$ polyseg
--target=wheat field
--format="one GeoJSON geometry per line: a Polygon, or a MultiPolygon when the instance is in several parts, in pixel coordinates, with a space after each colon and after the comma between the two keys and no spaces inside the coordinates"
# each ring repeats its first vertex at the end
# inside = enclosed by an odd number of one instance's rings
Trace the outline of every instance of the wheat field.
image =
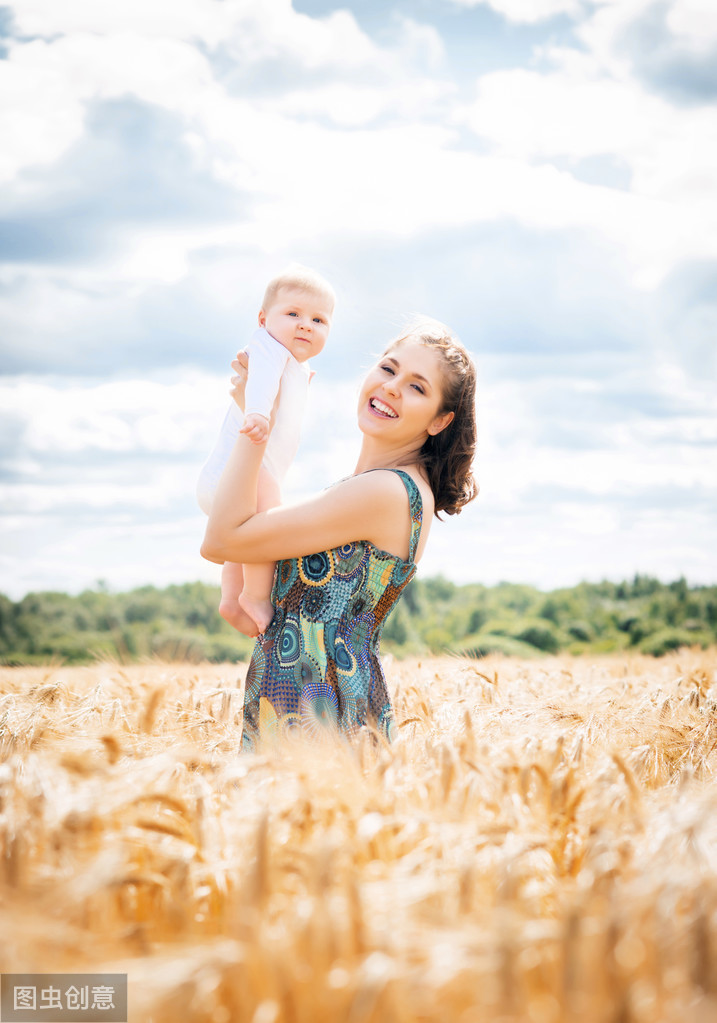
{"type": "Polygon", "coordinates": [[[127,972],[131,1023],[414,1023],[672,1023],[712,1023],[717,1010],[717,651],[683,650],[664,658],[442,659],[386,663],[400,734],[394,745],[290,739],[252,754],[238,754],[245,666],[160,664],[0,669],[0,960],[3,972],[127,972]]]}

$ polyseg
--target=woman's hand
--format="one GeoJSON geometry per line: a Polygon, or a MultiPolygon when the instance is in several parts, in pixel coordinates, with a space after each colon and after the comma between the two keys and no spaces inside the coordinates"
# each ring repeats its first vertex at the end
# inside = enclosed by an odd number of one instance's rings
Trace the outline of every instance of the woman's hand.
{"type": "Polygon", "coordinates": [[[231,364],[232,368],[235,372],[235,375],[231,377],[231,386],[230,393],[233,399],[243,412],[245,404],[245,389],[248,376],[248,369],[249,361],[248,356],[245,351],[238,351],[236,358],[231,364]]]}

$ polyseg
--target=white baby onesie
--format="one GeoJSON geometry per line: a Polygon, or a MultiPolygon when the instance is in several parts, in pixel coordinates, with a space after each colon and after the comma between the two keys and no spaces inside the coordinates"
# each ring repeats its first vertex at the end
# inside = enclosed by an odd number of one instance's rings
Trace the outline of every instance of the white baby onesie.
{"type": "MultiPolygon", "coordinates": [[[[280,484],[298,450],[300,431],[307,397],[310,372],[307,362],[301,363],[263,328],[258,328],[245,349],[249,358],[248,377],[245,390],[245,414],[258,413],[269,419],[277,395],[280,391],[275,421],[266,446],[263,463],[280,484]]],[[[244,414],[233,400],[224,419],[216,445],[201,470],[197,486],[197,498],[201,509],[208,515],[217,485],[244,421],[244,414]]]]}

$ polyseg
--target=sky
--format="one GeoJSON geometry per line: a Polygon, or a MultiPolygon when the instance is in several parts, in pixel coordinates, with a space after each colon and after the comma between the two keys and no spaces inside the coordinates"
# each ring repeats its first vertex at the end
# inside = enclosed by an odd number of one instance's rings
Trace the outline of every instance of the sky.
{"type": "Polygon", "coordinates": [[[546,589],[642,573],[699,584],[717,582],[717,11],[712,0],[275,0],[18,0],[0,7],[0,588],[14,600],[34,590],[80,591],[101,581],[112,590],[219,578],[219,568],[198,556],[205,520],[196,503],[194,483],[226,411],[231,359],[254,329],[266,281],[293,260],[311,266],[330,279],[339,297],[329,342],[317,360],[300,450],[286,482],[285,500],[298,500],[352,471],[359,448],[354,409],[361,376],[410,315],[422,313],[448,323],[472,352],[478,371],[478,500],[434,525],[419,573],[464,582],[524,582],[546,589]]]}

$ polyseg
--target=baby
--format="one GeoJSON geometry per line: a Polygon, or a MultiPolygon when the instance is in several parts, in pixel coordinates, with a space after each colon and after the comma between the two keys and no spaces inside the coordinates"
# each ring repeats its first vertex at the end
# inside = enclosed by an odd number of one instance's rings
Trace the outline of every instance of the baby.
{"type": "MultiPolygon", "coordinates": [[[[259,325],[245,350],[249,358],[244,415],[233,401],[224,420],[217,443],[200,474],[196,493],[200,506],[208,515],[219,479],[239,433],[245,434],[257,445],[268,440],[259,477],[257,511],[265,511],[281,502],[280,485],[296,453],[311,371],[306,363],[322,351],[328,336],[335,302],[334,292],[326,281],[311,269],[294,265],[269,282],[258,318],[259,325]],[[270,432],[270,419],[277,393],[279,397],[274,424],[270,432]]],[[[226,562],[222,569],[220,614],[238,630],[248,635],[265,632],[275,612],[270,599],[274,575],[275,563],[242,565],[226,562]]]]}

